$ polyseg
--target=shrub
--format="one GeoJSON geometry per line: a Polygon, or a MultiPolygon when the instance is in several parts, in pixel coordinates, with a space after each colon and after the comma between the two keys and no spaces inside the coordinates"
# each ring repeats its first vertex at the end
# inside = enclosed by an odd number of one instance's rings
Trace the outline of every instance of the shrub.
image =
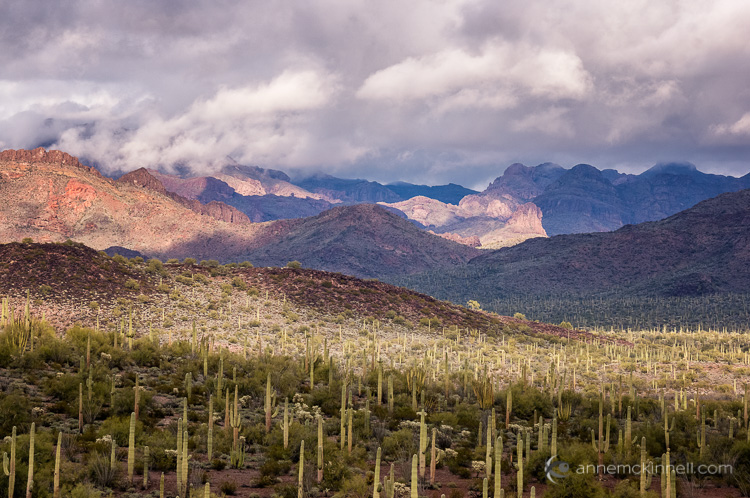
{"type": "Polygon", "coordinates": [[[127,280],[124,285],[126,289],[137,290],[140,288],[140,284],[135,280],[131,278],[127,280]]]}
{"type": "Polygon", "coordinates": [[[296,261],[291,261],[286,264],[286,267],[295,269],[299,269],[303,266],[302,265],[299,261],[294,260],[296,261]]]}
{"type": "Polygon", "coordinates": [[[88,483],[79,483],[70,491],[70,498],[101,498],[102,494],[101,491],[97,490],[92,484],[88,483]]]}
{"type": "Polygon", "coordinates": [[[241,290],[246,290],[247,288],[247,283],[240,277],[234,277],[232,280],[232,286],[233,286],[241,290]]]}
{"type": "Polygon", "coordinates": [[[220,490],[223,494],[228,495],[235,495],[238,487],[236,482],[232,481],[225,481],[220,484],[220,490]]]}

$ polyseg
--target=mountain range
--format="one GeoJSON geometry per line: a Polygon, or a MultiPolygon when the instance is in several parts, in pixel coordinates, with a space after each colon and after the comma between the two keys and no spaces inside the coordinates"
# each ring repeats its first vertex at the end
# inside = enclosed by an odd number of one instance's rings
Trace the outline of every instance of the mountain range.
{"type": "MultiPolygon", "coordinates": [[[[299,260],[302,264],[364,277],[380,277],[462,264],[479,254],[477,250],[432,234],[384,208],[370,204],[341,206],[312,217],[254,223],[243,213],[224,202],[212,200],[205,204],[169,191],[149,170],[140,169],[113,180],[82,164],[75,158],[63,152],[38,149],[0,152],[0,242],[17,241],[28,237],[40,242],[57,242],[72,239],[99,250],[115,246],[155,257],[213,259],[224,261],[256,261],[266,265],[283,265],[292,260],[299,260]]],[[[209,180],[202,185],[217,185],[209,180]]]]}
{"type": "Polygon", "coordinates": [[[568,170],[551,162],[529,167],[517,163],[510,166],[483,191],[479,192],[454,184],[430,186],[398,182],[386,185],[361,179],[344,179],[322,174],[296,180],[281,171],[231,163],[209,176],[189,177],[166,174],[155,169],[148,170],[168,191],[201,203],[222,202],[245,214],[252,223],[314,216],[335,206],[365,203],[378,203],[398,211],[421,227],[452,240],[471,246],[492,249],[514,245],[527,239],[569,233],[611,231],[628,224],[659,220],[721,193],[750,188],[750,173],[740,178],[702,173],[689,163],[659,164],[638,175],[620,173],[610,169],[601,170],[582,163],[568,170]]]}
{"type": "Polygon", "coordinates": [[[396,279],[397,283],[460,303],[474,298],[484,302],[510,296],[620,297],[693,296],[722,293],[750,293],[750,189],[737,192],[722,194],[663,220],[625,226],[613,232],[562,235],[529,240],[513,247],[483,253],[464,266],[396,279]]]}

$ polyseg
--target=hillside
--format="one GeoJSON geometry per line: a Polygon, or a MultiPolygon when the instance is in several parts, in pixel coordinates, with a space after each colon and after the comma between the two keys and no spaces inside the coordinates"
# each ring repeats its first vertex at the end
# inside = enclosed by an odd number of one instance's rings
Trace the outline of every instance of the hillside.
{"type": "Polygon", "coordinates": [[[245,253],[242,257],[262,266],[282,265],[291,260],[297,260],[307,267],[331,271],[341,271],[358,276],[373,278],[423,271],[430,268],[455,266],[466,262],[481,253],[475,249],[438,237],[418,228],[412,223],[379,206],[368,204],[336,207],[310,218],[289,221],[287,230],[271,242],[245,253]]]}
{"type": "Polygon", "coordinates": [[[717,293],[750,293],[750,189],[738,192],[723,194],[661,221],[626,226],[614,232],[554,236],[548,239],[534,239],[510,248],[497,250],[473,259],[468,265],[452,271],[426,274],[398,280],[399,282],[439,297],[461,302],[474,298],[482,301],[513,296],[623,296],[694,296],[717,293]]]}
{"type": "MultiPolygon", "coordinates": [[[[128,260],[119,256],[109,257],[81,244],[69,243],[18,243],[0,244],[0,296],[11,296],[20,301],[29,292],[38,309],[57,327],[67,327],[78,321],[94,321],[98,315],[103,325],[116,318],[103,311],[117,308],[121,299],[137,301],[144,310],[162,307],[171,308],[182,302],[190,307],[198,289],[201,293],[220,292],[219,286],[227,283],[238,292],[251,289],[251,294],[261,295],[293,304],[299,312],[334,316],[342,314],[356,321],[365,318],[390,321],[398,315],[395,325],[413,327],[426,317],[444,326],[479,329],[491,334],[511,330],[542,334],[568,336],[571,332],[551,325],[498,316],[437,300],[429,296],[374,280],[364,280],[341,274],[315,270],[288,268],[256,268],[246,264],[219,265],[215,262],[189,263],[171,259],[168,263],[128,260]],[[238,277],[243,281],[242,286],[236,282],[238,277]],[[93,300],[97,303],[96,307],[89,305],[93,300]]],[[[587,337],[586,333],[579,331],[572,336],[587,337]]]]}

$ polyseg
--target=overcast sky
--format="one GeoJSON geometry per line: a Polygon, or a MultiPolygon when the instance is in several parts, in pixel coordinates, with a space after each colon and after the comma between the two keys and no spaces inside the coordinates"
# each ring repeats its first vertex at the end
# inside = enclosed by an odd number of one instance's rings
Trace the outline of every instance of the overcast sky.
{"type": "Polygon", "coordinates": [[[750,171],[750,42],[750,2],[743,0],[587,0],[527,1],[503,0],[325,0],[291,1],[270,0],[112,1],[39,0],[0,2],[0,148],[28,148],[42,144],[81,156],[109,171],[184,164],[203,174],[226,162],[227,155],[240,162],[300,173],[323,171],[336,175],[385,181],[402,180],[433,184],[451,181],[480,188],[514,162],[532,165],[551,160],[568,168],[580,162],[636,173],[662,161],[692,161],[703,171],[739,175],[750,171]]]}

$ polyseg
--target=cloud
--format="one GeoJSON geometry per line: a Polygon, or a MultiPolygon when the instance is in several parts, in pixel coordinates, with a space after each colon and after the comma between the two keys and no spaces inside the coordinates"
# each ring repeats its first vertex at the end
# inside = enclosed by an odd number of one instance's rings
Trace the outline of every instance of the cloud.
{"type": "Polygon", "coordinates": [[[531,96],[554,100],[567,98],[578,99],[584,97],[590,84],[589,77],[577,55],[559,50],[521,46],[514,46],[507,42],[494,40],[475,55],[461,49],[451,49],[417,58],[411,57],[391,66],[376,72],[367,78],[357,92],[357,96],[363,99],[404,101],[437,98],[438,104],[450,108],[487,106],[500,109],[517,105],[519,96],[531,96]]]}
{"type": "Polygon", "coordinates": [[[263,84],[236,88],[221,87],[212,97],[198,99],[183,113],[166,118],[152,111],[135,130],[123,132],[117,124],[90,129],[72,128],[64,132],[56,145],[75,154],[106,159],[110,168],[131,169],[136,165],[146,166],[151,165],[169,168],[176,165],[188,166],[199,172],[207,172],[226,163],[228,154],[237,160],[253,163],[294,165],[314,155],[309,149],[309,132],[317,112],[334,98],[337,88],[336,77],[309,70],[297,72],[288,71],[263,84]]]}
{"type": "Polygon", "coordinates": [[[476,0],[415,0],[407,4],[393,0],[322,0],[315,2],[265,2],[261,0],[227,0],[98,2],[42,0],[0,3],[0,147],[32,147],[42,144],[68,150],[113,171],[148,166],[186,165],[206,173],[230,156],[239,161],[307,173],[318,170],[388,181],[404,179],[426,183],[453,181],[475,185],[495,177],[511,162],[575,164],[582,161],[605,167],[625,164],[628,171],[642,170],[659,161],[688,160],[707,170],[737,172],[748,156],[748,118],[737,114],[750,108],[746,79],[750,71],[750,44],[746,44],[746,28],[750,23],[750,3],[728,0],[714,2],[582,0],[543,2],[476,0]]]}
{"type": "Polygon", "coordinates": [[[713,128],[714,133],[718,135],[731,135],[750,136],[750,112],[747,112],[737,121],[729,125],[724,124],[722,125],[715,125],[713,128]]]}

